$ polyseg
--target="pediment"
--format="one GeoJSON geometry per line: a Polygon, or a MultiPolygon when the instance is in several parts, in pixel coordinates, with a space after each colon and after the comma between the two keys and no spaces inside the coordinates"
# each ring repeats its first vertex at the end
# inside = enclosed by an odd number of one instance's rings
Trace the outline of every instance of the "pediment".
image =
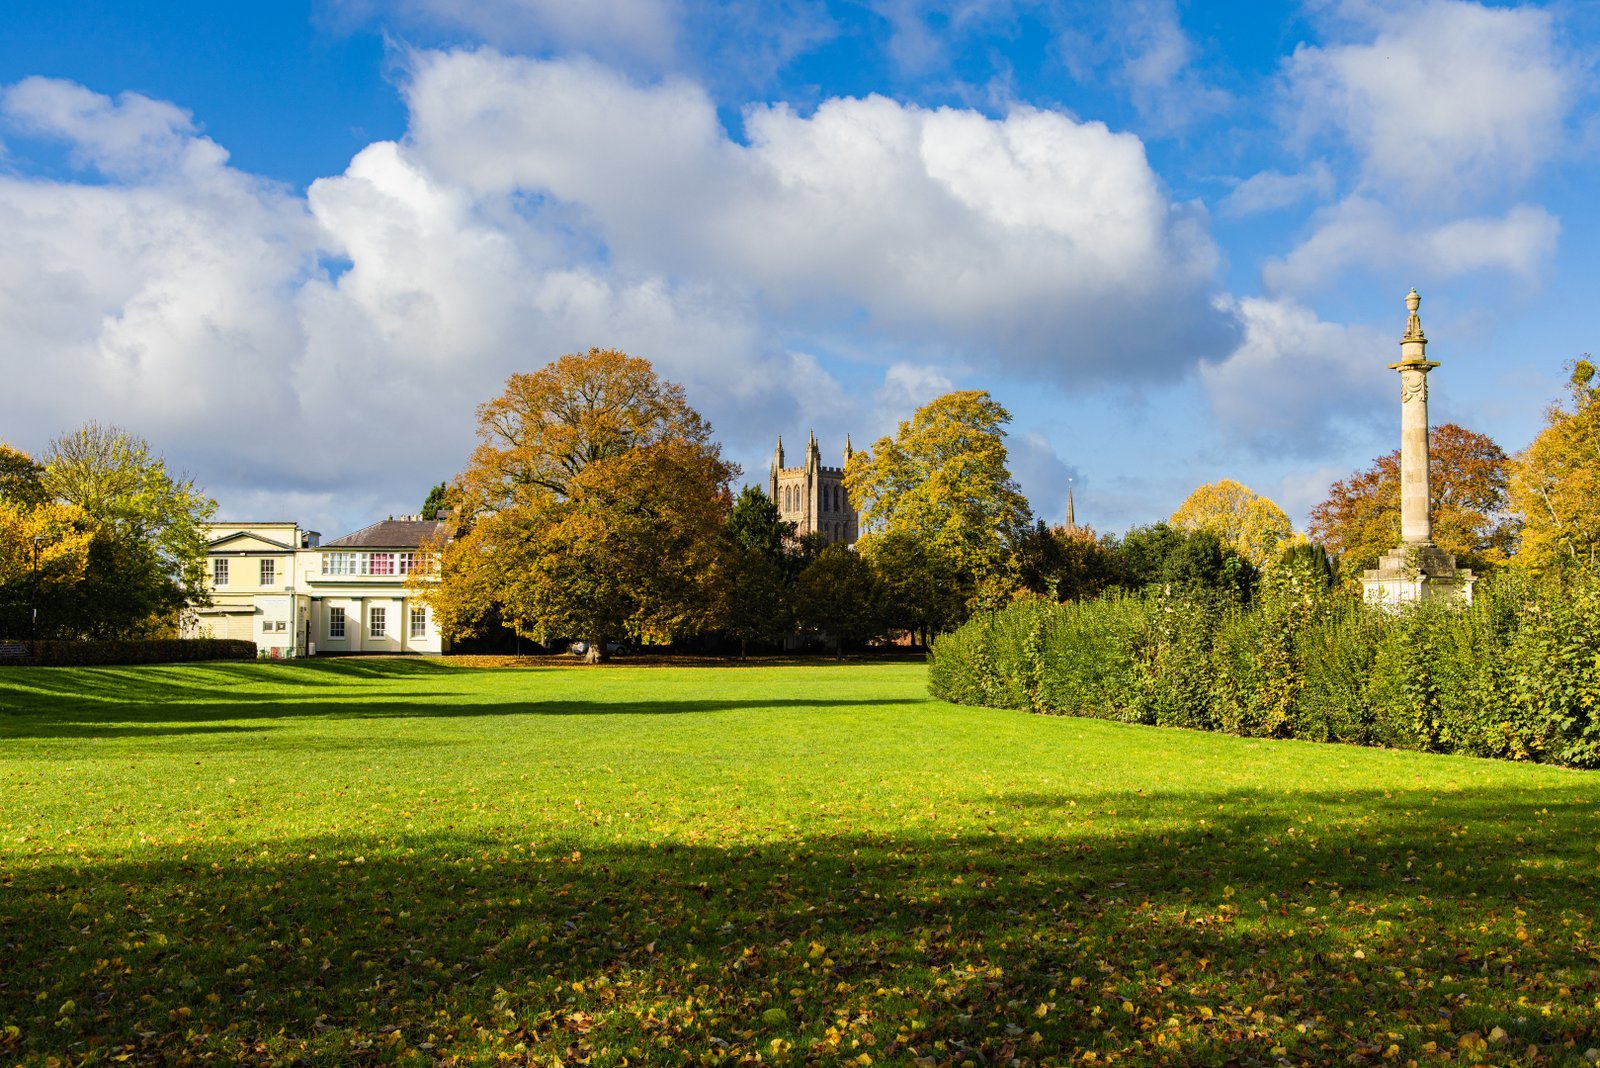
{"type": "Polygon", "coordinates": [[[295,551],[295,547],[248,531],[237,531],[212,540],[208,544],[210,551],[249,552],[263,552],[270,553],[295,551]]]}

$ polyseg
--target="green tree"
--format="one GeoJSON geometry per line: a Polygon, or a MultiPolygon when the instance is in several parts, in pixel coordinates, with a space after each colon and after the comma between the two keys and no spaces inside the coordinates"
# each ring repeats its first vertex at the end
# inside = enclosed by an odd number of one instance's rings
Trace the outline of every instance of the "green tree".
{"type": "Polygon", "coordinates": [[[51,442],[43,463],[43,489],[52,500],[77,507],[97,525],[84,580],[73,592],[81,631],[94,637],[135,636],[171,630],[184,606],[206,603],[204,577],[208,546],[202,525],[215,513],[216,502],[197,489],[193,480],[169,475],[165,462],[144,439],[118,427],[92,422],[51,442]]]}
{"type": "Polygon", "coordinates": [[[775,643],[791,632],[792,616],[788,606],[790,586],[780,561],[760,550],[735,541],[727,547],[718,563],[721,603],[716,613],[719,626],[729,636],[739,642],[741,659],[746,658],[750,642],[775,643]]]}
{"type": "Polygon", "coordinates": [[[776,503],[760,488],[748,486],[741,491],[734,503],[728,524],[728,534],[735,544],[760,553],[775,563],[782,560],[794,539],[796,523],[782,520],[776,503]]]}
{"type": "Polygon", "coordinates": [[[1188,531],[1160,523],[1129,531],[1118,547],[1124,584],[1132,589],[1167,588],[1190,592],[1214,592],[1242,602],[1250,601],[1257,579],[1257,569],[1239,553],[1224,544],[1215,531],[1207,529],[1188,531]]]}
{"type": "Polygon", "coordinates": [[[1525,521],[1518,561],[1535,572],[1573,563],[1592,565],[1600,560],[1600,375],[1586,356],[1570,365],[1569,405],[1553,404],[1547,411],[1547,425],[1531,445],[1516,457],[1511,467],[1510,499],[1525,521]]]}
{"type": "Polygon", "coordinates": [[[965,615],[965,597],[959,584],[950,580],[954,565],[935,544],[905,532],[887,531],[876,540],[869,564],[876,581],[883,625],[889,629],[908,632],[926,646],[931,636],[957,625],[965,615]]]}
{"type": "Polygon", "coordinates": [[[1293,535],[1292,525],[1286,514],[1276,503],[1233,480],[1224,479],[1198,487],[1187,497],[1168,521],[1172,527],[1191,531],[1205,529],[1214,531],[1224,544],[1238,553],[1259,569],[1274,561],[1293,535]]]}
{"type": "MultiPolygon", "coordinates": [[[[1443,424],[1430,430],[1430,486],[1434,544],[1456,556],[1462,565],[1487,570],[1504,562],[1517,547],[1521,523],[1510,510],[1508,458],[1491,438],[1453,424],[1443,424]]],[[[1377,459],[1372,467],[1333,484],[1328,498],[1309,513],[1310,538],[1337,555],[1343,584],[1358,588],[1363,571],[1375,566],[1380,555],[1401,544],[1400,455],[1398,450],[1377,459]]]]}
{"type": "Polygon", "coordinates": [[[421,518],[425,520],[438,520],[439,512],[447,507],[447,483],[441,482],[431,488],[427,495],[420,511],[421,518]]]}
{"type": "Polygon", "coordinates": [[[439,582],[417,584],[447,634],[473,634],[497,616],[531,639],[579,637],[588,641],[590,660],[604,660],[607,641],[625,636],[640,641],[662,641],[704,629],[716,622],[718,558],[731,505],[728,483],[738,470],[723,460],[704,420],[687,404],[681,386],[661,380],[648,362],[613,350],[591,349],[588,353],[563,356],[536,373],[512,375],[503,394],[479,408],[479,446],[456,482],[462,508],[453,526],[455,536],[440,546],[439,582]]]}
{"type": "Polygon", "coordinates": [[[901,423],[894,437],[880,438],[869,451],[853,455],[844,478],[850,499],[860,507],[860,552],[870,561],[882,539],[891,531],[923,541],[952,567],[948,579],[965,591],[970,603],[999,584],[1013,584],[1012,551],[1030,524],[1030,511],[1008,468],[1003,429],[1011,414],[982,391],[960,391],[944,395],[919,409],[910,420],[901,423]]]}
{"type": "Polygon", "coordinates": [[[845,645],[866,641],[883,631],[874,573],[857,552],[836,543],[823,548],[798,577],[795,590],[796,620],[802,629],[835,640],[837,656],[842,657],[845,645]]]}

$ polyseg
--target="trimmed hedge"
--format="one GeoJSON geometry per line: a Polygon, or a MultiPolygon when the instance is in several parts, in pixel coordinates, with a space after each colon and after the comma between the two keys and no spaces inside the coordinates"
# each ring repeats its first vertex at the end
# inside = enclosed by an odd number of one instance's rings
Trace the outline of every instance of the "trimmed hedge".
{"type": "Polygon", "coordinates": [[[257,656],[256,644],[250,641],[227,639],[152,639],[148,640],[42,640],[31,644],[32,657],[0,661],[19,665],[58,666],[128,665],[132,664],[227,660],[254,660],[257,656]]]}
{"type": "Polygon", "coordinates": [[[928,656],[930,693],[954,702],[1234,733],[1242,736],[1296,738],[1600,767],[1600,573],[1589,571],[1539,583],[1511,571],[1482,580],[1472,606],[1429,602],[1387,612],[1331,592],[1308,570],[1269,573],[1249,608],[1214,596],[1165,592],[1063,604],[1027,600],[979,617],[935,641],[928,656]]]}

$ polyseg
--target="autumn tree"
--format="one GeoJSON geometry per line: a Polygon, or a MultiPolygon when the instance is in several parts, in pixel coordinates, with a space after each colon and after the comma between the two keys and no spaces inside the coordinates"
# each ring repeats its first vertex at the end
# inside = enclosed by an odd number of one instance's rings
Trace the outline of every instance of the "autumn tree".
{"type": "Polygon", "coordinates": [[[535,640],[578,636],[588,642],[590,660],[605,659],[606,642],[620,637],[657,642],[711,625],[717,605],[714,577],[731,502],[728,486],[737,469],[723,460],[706,423],[688,404],[681,386],[659,379],[648,361],[613,350],[565,355],[537,372],[511,376],[503,393],[479,408],[479,445],[455,484],[461,506],[449,539],[442,546],[438,584],[419,585],[447,634],[471,634],[496,617],[535,640]]]}
{"type": "MultiPolygon", "coordinates": [[[[1456,556],[1460,565],[1485,570],[1504,562],[1517,546],[1521,522],[1509,511],[1507,454],[1489,437],[1453,424],[1442,424],[1429,431],[1430,475],[1433,542],[1456,556]]],[[[1311,538],[1336,554],[1344,585],[1358,585],[1364,570],[1374,567],[1380,555],[1401,544],[1400,455],[1398,450],[1376,460],[1374,466],[1333,484],[1327,499],[1312,510],[1309,525],[1311,538]]]]}
{"type": "Polygon", "coordinates": [[[1538,571],[1569,564],[1595,564],[1600,558],[1600,376],[1587,356],[1570,364],[1569,405],[1553,404],[1547,411],[1547,427],[1511,464],[1510,498],[1525,522],[1518,562],[1538,571]]]}
{"type": "Polygon", "coordinates": [[[1268,498],[1233,480],[1224,479],[1198,487],[1182,503],[1169,520],[1170,527],[1191,531],[1211,530],[1227,545],[1259,569],[1274,561],[1292,537],[1292,525],[1283,509],[1268,498]]]}
{"type": "Polygon", "coordinates": [[[860,507],[860,551],[870,562],[889,532],[921,540],[950,565],[948,580],[964,591],[970,602],[999,585],[1015,585],[1010,576],[1011,552],[1030,523],[1029,509],[1008,468],[1004,432],[1011,415],[984,391],[957,391],[935,399],[899,425],[896,435],[879,439],[869,451],[855,454],[846,467],[845,482],[850,497],[860,507]]]}

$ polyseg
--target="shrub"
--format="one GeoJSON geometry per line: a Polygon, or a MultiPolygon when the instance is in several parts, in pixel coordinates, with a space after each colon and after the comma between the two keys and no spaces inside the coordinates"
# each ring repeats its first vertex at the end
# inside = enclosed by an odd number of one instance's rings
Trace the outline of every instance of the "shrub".
{"type": "Polygon", "coordinates": [[[1249,607],[1218,591],[1173,587],[1057,606],[1034,598],[976,618],[935,640],[929,655],[931,693],[955,702],[1264,736],[1378,745],[1600,767],[1600,572],[1591,571],[1538,582],[1510,570],[1480,582],[1472,606],[1432,601],[1384,611],[1331,592],[1315,559],[1289,560],[1265,576],[1249,607]]]}

